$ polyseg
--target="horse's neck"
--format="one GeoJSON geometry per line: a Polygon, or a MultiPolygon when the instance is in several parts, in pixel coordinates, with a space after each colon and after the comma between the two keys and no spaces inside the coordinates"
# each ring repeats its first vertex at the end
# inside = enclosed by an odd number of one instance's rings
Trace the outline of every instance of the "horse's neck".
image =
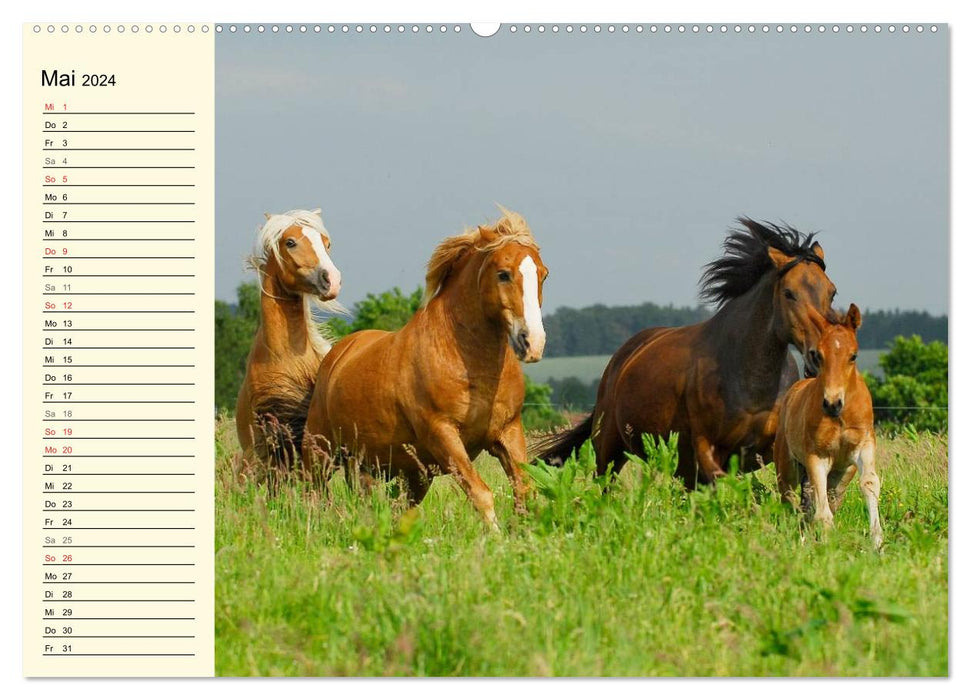
{"type": "Polygon", "coordinates": [[[775,280],[770,273],[743,295],[726,303],[708,323],[710,336],[716,345],[718,355],[732,367],[735,372],[749,380],[749,386],[765,386],[766,390],[777,391],[780,377],[785,365],[789,345],[781,336],[773,301],[775,280]]]}
{"type": "Polygon", "coordinates": [[[272,356],[279,358],[284,357],[303,357],[309,355],[324,356],[330,347],[320,333],[314,321],[309,301],[305,296],[293,296],[283,288],[274,278],[264,277],[261,292],[261,319],[259,332],[263,343],[272,356]]]}
{"type": "Polygon", "coordinates": [[[490,320],[485,317],[479,302],[477,289],[468,287],[460,275],[454,282],[442,290],[427,306],[427,321],[430,327],[439,331],[428,335],[428,340],[435,343],[444,343],[458,351],[462,357],[467,371],[471,374],[498,374],[507,360],[507,354],[512,352],[507,342],[505,329],[501,324],[490,320]]]}

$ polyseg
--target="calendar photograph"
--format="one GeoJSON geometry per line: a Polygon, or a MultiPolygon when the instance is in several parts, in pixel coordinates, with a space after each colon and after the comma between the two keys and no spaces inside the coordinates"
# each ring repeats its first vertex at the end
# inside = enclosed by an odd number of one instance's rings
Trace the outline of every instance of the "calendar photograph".
{"type": "Polygon", "coordinates": [[[337,26],[300,32],[225,26],[216,41],[216,407],[216,668],[219,675],[633,676],[936,676],[948,670],[948,75],[946,27],[830,26],[505,25],[487,39],[462,26],[337,26]]]}
{"type": "Polygon", "coordinates": [[[453,25],[336,25],[299,31],[226,25],[217,39],[216,496],[216,668],[219,675],[626,676],[936,676],[948,673],[948,50],[946,27],[834,26],[504,25],[488,39],[453,25]]]}
{"type": "Polygon", "coordinates": [[[945,23],[547,23],[498,24],[273,23],[33,24],[24,26],[24,278],[24,504],[24,521],[24,675],[287,677],[949,677],[949,348],[951,225],[951,28],[945,23]]]}

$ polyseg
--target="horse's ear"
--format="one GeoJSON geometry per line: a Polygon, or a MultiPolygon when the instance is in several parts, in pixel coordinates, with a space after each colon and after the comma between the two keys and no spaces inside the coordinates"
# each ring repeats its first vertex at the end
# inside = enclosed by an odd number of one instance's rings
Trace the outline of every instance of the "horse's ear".
{"type": "Polygon", "coordinates": [[[858,329],[862,324],[862,316],[858,307],[852,302],[846,314],[846,324],[854,330],[858,329]]]}
{"type": "Polygon", "coordinates": [[[824,252],[822,246],[818,242],[814,242],[810,249],[813,253],[815,255],[821,259],[821,260],[825,260],[824,252]]]}
{"type": "Polygon", "coordinates": [[[268,212],[264,212],[264,216],[267,221],[271,219],[273,215],[268,212]]]}
{"type": "Polygon", "coordinates": [[[495,229],[480,225],[479,224],[478,229],[480,237],[485,243],[490,243],[497,239],[498,235],[497,231],[495,229]]]}
{"type": "Polygon", "coordinates": [[[787,255],[777,248],[769,247],[768,250],[768,254],[774,265],[778,268],[782,268],[795,259],[792,257],[787,255]]]}

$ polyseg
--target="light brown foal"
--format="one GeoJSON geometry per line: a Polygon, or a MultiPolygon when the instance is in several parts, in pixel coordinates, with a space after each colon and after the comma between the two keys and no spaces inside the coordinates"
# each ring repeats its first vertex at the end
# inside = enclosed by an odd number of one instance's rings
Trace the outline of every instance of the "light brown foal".
{"type": "Polygon", "coordinates": [[[373,330],[355,332],[336,343],[322,362],[312,397],[304,435],[303,460],[310,465],[320,452],[332,453],[341,445],[353,455],[363,455],[363,466],[387,477],[401,476],[413,502],[422,501],[434,473],[452,474],[487,523],[498,530],[492,493],[471,463],[483,449],[497,457],[512,484],[517,510],[523,511],[526,486],[520,465],[527,459],[521,416],[525,388],[519,361],[534,362],[541,358],[546,340],[541,317],[542,284],[548,274],[531,233],[521,215],[503,210],[506,215],[493,226],[482,226],[441,242],[428,264],[425,305],[397,333],[373,330]]]}
{"type": "Polygon", "coordinates": [[[878,509],[880,482],[875,465],[875,438],[871,395],[856,366],[858,347],[856,331],[861,324],[861,313],[852,303],[844,318],[838,323],[829,323],[816,313],[813,318],[820,327],[821,335],[817,348],[810,350],[811,360],[819,369],[818,377],[801,380],[792,386],[782,401],[774,452],[779,487],[782,497],[800,510],[800,500],[796,493],[806,473],[810,486],[814,520],[829,529],[833,524],[833,515],[842,502],[847,486],[859,469],[861,488],[868,508],[870,533],[876,549],[882,545],[883,538],[878,509]]]}

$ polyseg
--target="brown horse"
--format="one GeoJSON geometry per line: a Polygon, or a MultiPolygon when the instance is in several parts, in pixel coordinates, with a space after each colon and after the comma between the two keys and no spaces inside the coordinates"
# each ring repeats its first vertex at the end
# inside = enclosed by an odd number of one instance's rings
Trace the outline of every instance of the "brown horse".
{"type": "Polygon", "coordinates": [[[318,211],[297,210],[269,216],[258,235],[257,251],[249,260],[258,273],[261,290],[260,323],[250,351],[245,376],[236,403],[236,427],[241,447],[247,457],[256,457],[273,466],[291,466],[301,443],[309,403],[318,368],[331,343],[320,332],[312,312],[315,305],[338,311],[342,309],[334,300],[340,291],[341,275],[329,257],[330,239],[318,211]]]}
{"type": "Polygon", "coordinates": [[[702,278],[702,297],[718,304],[717,313],[705,322],[685,327],[645,329],[631,338],[611,358],[600,382],[595,410],[581,425],[540,443],[540,457],[548,462],[564,460],[586,440],[592,437],[599,473],[605,473],[612,462],[620,469],[627,453],[643,454],[642,434],[666,437],[671,432],[679,433],[679,475],[690,489],[724,475],[729,456],[742,453],[742,469],[756,469],[763,454],[770,451],[777,423],[777,406],[787,381],[796,379],[787,345],[794,344],[806,355],[818,342],[819,332],[808,316],[812,308],[828,315],[836,288],[826,275],[822,249],[813,239],[792,229],[740,218],[741,228],[730,231],[724,244],[725,256],[709,264],[702,278]]]}
{"type": "Polygon", "coordinates": [[[308,416],[304,441],[304,461],[309,464],[316,454],[332,445],[344,446],[387,477],[400,476],[415,503],[423,499],[435,472],[453,474],[486,522],[497,529],[493,495],[471,463],[483,449],[497,457],[512,484],[517,510],[524,510],[525,485],[520,464],[527,460],[521,413],[525,389],[519,361],[534,362],[541,358],[546,340],[541,315],[542,286],[547,274],[530,230],[520,214],[503,210],[504,215],[493,227],[482,226],[441,242],[428,264],[424,306],[397,332],[370,330],[356,332],[336,343],[321,365],[308,416]]]}
{"type": "Polygon", "coordinates": [[[817,314],[812,314],[822,333],[818,347],[812,351],[819,374],[814,378],[803,379],[792,386],[783,400],[779,417],[779,428],[774,447],[774,458],[781,497],[800,510],[797,489],[808,475],[815,521],[827,528],[833,525],[833,515],[841,504],[847,487],[859,469],[861,474],[860,483],[868,508],[870,533],[875,547],[880,548],[883,538],[878,509],[880,482],[875,466],[875,438],[871,395],[856,366],[858,347],[856,331],[861,324],[861,314],[854,303],[839,323],[829,323],[817,314]]]}

